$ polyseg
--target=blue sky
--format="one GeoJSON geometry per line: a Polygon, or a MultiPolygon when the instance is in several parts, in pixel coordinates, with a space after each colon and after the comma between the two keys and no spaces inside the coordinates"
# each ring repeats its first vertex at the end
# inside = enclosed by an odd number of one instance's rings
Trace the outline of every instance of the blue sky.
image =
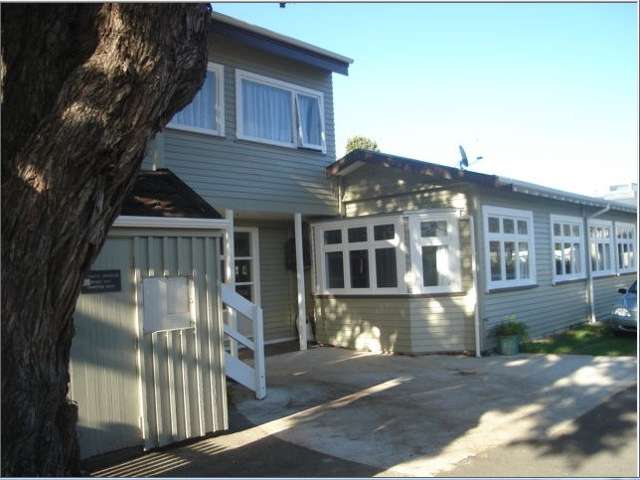
{"type": "Polygon", "coordinates": [[[628,4],[289,4],[283,9],[276,4],[216,4],[215,10],[354,58],[348,77],[334,74],[334,99],[337,153],[342,155],[347,137],[359,133],[375,139],[384,152],[450,165],[458,164],[458,145],[462,143],[470,157],[481,155],[485,158],[470,169],[502,175],[580,193],[593,194],[610,184],[636,181],[638,160],[637,141],[638,122],[636,5],[628,4]]]}

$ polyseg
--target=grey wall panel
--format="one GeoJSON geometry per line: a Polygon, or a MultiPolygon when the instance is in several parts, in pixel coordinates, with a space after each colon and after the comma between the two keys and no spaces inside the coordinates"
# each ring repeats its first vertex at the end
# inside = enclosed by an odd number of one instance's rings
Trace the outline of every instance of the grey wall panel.
{"type": "Polygon", "coordinates": [[[132,266],[133,248],[131,239],[108,239],[91,270],[118,269],[121,273],[122,290],[118,293],[80,294],[74,315],[75,332],[71,352],[71,372],[70,397],[78,403],[78,432],[81,455],[85,457],[101,453],[107,444],[113,450],[142,444],[142,433],[140,427],[138,385],[135,344],[138,332],[135,317],[134,289],[133,280],[129,275],[132,266]]]}
{"type": "Polygon", "coordinates": [[[166,128],[149,147],[144,164],[146,168],[155,164],[172,170],[214,206],[234,209],[238,211],[293,212],[297,211],[307,214],[336,214],[337,204],[324,168],[335,160],[332,77],[330,73],[237,44],[215,34],[211,39],[209,60],[224,65],[225,77],[225,137],[214,136],[166,128]],[[237,68],[320,91],[324,96],[324,111],[327,153],[297,148],[287,148],[236,139],[235,102],[235,74],[237,68]]]}
{"type": "Polygon", "coordinates": [[[174,231],[171,236],[155,236],[150,232],[113,229],[92,269],[120,268],[122,281],[122,293],[81,295],[76,310],[77,332],[72,348],[70,397],[79,403],[81,448],[83,457],[131,446],[141,445],[150,448],[227,428],[226,394],[219,309],[218,262],[214,236],[190,236],[190,231],[174,231]],[[186,276],[193,279],[196,327],[141,335],[144,318],[144,300],[141,285],[145,277],[186,276]],[[139,357],[137,348],[138,338],[141,352],[139,357]]]}

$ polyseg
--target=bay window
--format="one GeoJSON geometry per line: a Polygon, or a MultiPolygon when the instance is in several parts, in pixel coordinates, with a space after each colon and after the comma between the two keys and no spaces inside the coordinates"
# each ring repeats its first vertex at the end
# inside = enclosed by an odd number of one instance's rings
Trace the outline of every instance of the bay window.
{"type": "Polygon", "coordinates": [[[316,292],[324,294],[402,294],[406,293],[421,294],[461,291],[460,254],[458,217],[455,213],[441,212],[361,218],[314,224],[314,236],[316,267],[316,292]],[[408,225],[408,239],[404,238],[404,230],[408,225]]]}
{"type": "Polygon", "coordinates": [[[315,242],[318,252],[317,262],[319,267],[321,291],[328,293],[345,293],[356,294],[379,293],[399,293],[403,291],[404,259],[402,251],[402,225],[399,217],[349,220],[315,225],[315,242]]]}
{"type": "Polygon", "coordinates": [[[488,288],[492,289],[532,285],[536,284],[533,226],[533,216],[531,211],[510,209],[492,206],[484,206],[483,210],[485,245],[486,279],[488,288]]]}
{"type": "Polygon", "coordinates": [[[589,220],[588,222],[590,245],[590,258],[593,277],[611,274],[615,273],[613,254],[613,224],[611,221],[597,220],[589,220]]]}
{"type": "Polygon", "coordinates": [[[551,225],[552,254],[553,258],[553,278],[554,282],[586,278],[585,256],[583,226],[583,222],[582,218],[578,217],[551,215],[550,219],[551,225]]]}
{"type": "Polygon", "coordinates": [[[619,273],[627,273],[636,271],[636,229],[634,224],[628,223],[616,222],[615,224],[616,240],[615,238],[616,246],[617,269],[619,273]]]}
{"type": "Polygon", "coordinates": [[[432,293],[457,291],[461,289],[460,270],[460,253],[458,230],[458,217],[454,214],[421,214],[410,216],[411,248],[412,265],[414,270],[414,277],[412,289],[414,293],[432,293]]]}
{"type": "Polygon", "coordinates": [[[316,150],[325,151],[325,137],[323,115],[324,106],[322,93],[292,84],[236,69],[236,110],[237,138],[293,148],[299,147],[316,150]]]}
{"type": "Polygon", "coordinates": [[[207,134],[218,135],[224,135],[224,70],[222,65],[212,63],[208,63],[206,74],[202,87],[195,96],[191,103],[175,114],[168,125],[169,128],[207,134]]]}

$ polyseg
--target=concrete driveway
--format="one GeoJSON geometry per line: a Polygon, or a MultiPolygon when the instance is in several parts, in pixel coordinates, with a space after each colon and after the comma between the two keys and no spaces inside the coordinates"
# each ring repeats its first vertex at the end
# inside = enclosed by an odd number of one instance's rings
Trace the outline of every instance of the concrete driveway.
{"type": "MultiPolygon", "coordinates": [[[[276,435],[283,440],[343,459],[375,467],[380,475],[421,476],[442,475],[464,461],[498,447],[521,445],[539,445],[541,463],[545,458],[546,443],[576,431],[579,426],[575,420],[619,391],[634,384],[636,376],[635,358],[530,355],[514,357],[497,356],[480,359],[457,356],[389,356],[366,354],[335,348],[318,348],[307,352],[297,352],[271,357],[268,361],[269,397],[262,401],[255,400],[243,389],[234,389],[232,399],[238,410],[268,435],[276,435]]],[[[606,437],[606,432],[593,431],[593,443],[613,453],[623,446],[606,437]]],[[[589,452],[557,451],[577,468],[589,452]]],[[[635,427],[635,419],[610,418],[611,423],[624,421],[635,427]]],[[[636,473],[636,464],[627,465],[630,476],[636,473]]]]}
{"type": "MultiPolygon", "coordinates": [[[[545,475],[634,476],[636,472],[635,394],[636,358],[536,355],[477,358],[457,356],[389,356],[359,353],[335,348],[317,348],[304,352],[297,352],[269,357],[267,367],[268,398],[257,402],[249,392],[236,384],[229,390],[234,411],[246,422],[232,433],[157,455],[172,455],[164,464],[173,466],[164,470],[130,471],[134,474],[184,476],[190,475],[349,476],[490,476],[545,475]],[[615,407],[623,391],[626,408],[615,407]]],[[[125,474],[129,471],[108,469],[100,473],[125,474]]]]}

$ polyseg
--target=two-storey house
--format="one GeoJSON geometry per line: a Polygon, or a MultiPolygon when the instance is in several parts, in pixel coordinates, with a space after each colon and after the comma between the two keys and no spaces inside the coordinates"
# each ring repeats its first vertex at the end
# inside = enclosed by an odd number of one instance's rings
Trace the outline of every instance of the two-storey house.
{"type": "MultiPolygon", "coordinates": [[[[302,223],[325,216],[335,216],[338,212],[337,198],[324,168],[336,161],[332,80],[332,73],[347,75],[351,59],[218,13],[213,13],[208,70],[205,83],[190,105],[178,113],[151,145],[144,165],[146,169],[169,169],[229,219],[233,220],[234,230],[233,252],[226,252],[226,258],[235,258],[235,271],[226,281],[235,283],[237,292],[263,308],[265,340],[267,344],[302,337],[297,320],[306,318],[304,268],[296,268],[295,246],[296,231],[301,242],[302,223]]],[[[241,331],[247,329],[239,318],[241,331]]]]}
{"type": "Polygon", "coordinates": [[[255,391],[259,398],[265,395],[264,344],[296,340],[302,350],[307,346],[307,296],[310,290],[309,222],[338,215],[338,199],[325,168],[336,161],[332,81],[333,73],[347,75],[351,59],[215,12],[210,21],[208,66],[204,83],[194,99],[149,144],[142,171],[84,285],[75,313],[76,334],[72,348],[70,398],[79,404],[78,428],[83,458],[118,449],[151,448],[228,428],[225,374],[255,391]],[[249,347],[238,356],[238,345],[249,347]],[[253,359],[243,356],[253,350],[253,359]]]}

